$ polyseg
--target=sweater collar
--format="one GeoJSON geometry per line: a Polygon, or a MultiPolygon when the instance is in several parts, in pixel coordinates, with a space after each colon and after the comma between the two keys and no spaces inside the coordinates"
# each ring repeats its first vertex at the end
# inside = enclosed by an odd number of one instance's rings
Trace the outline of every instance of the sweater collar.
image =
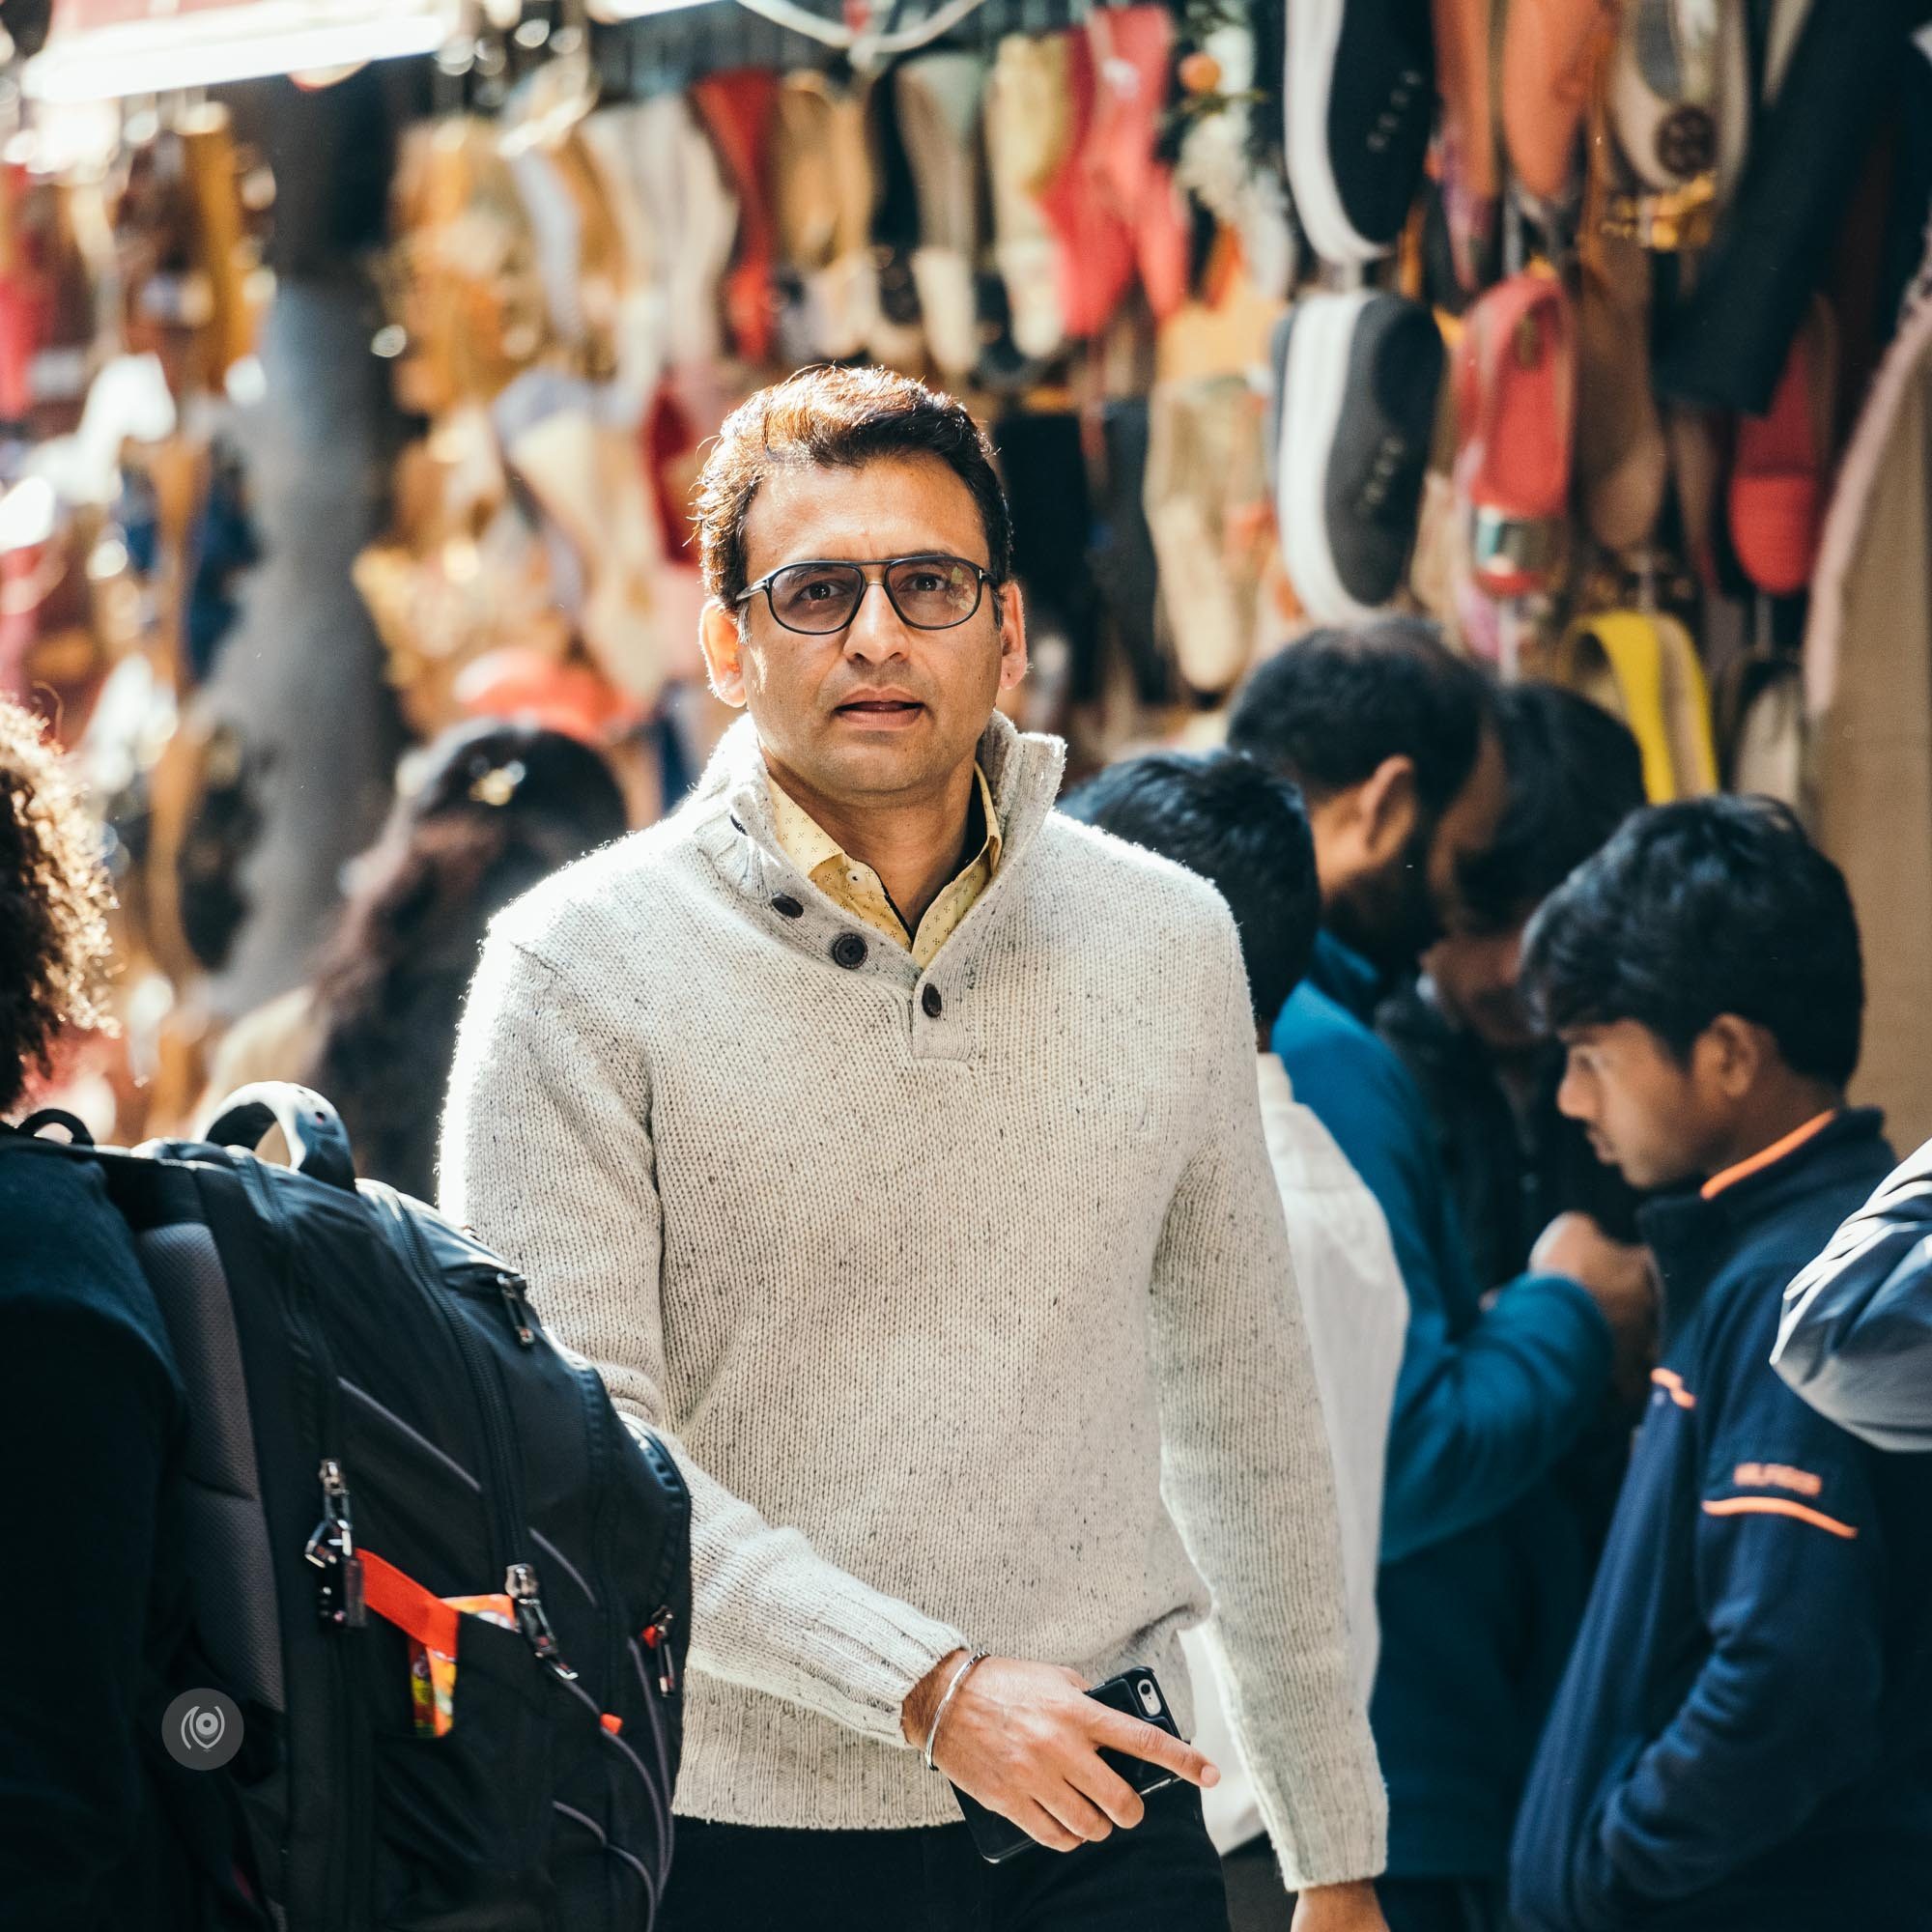
{"type": "MultiPolygon", "coordinates": [[[[690,814],[695,838],[712,859],[724,882],[756,906],[761,920],[798,945],[821,954],[852,925],[852,919],[807,877],[786,851],[775,825],[770,780],[750,716],[736,721],[722,738],[686,812],[690,814]]],[[[1021,732],[1001,713],[993,713],[977,748],[978,761],[991,794],[1002,836],[1000,862],[990,885],[932,965],[951,971],[963,954],[974,958],[1056,801],[1065,765],[1065,745],[1056,737],[1021,732]]],[[[910,954],[867,931],[868,956],[862,970],[912,985],[922,977],[910,954]]]]}

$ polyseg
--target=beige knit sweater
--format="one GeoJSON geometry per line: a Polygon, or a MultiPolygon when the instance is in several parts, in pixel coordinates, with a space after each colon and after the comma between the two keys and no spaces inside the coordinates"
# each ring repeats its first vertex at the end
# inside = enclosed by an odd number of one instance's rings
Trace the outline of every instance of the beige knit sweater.
{"type": "Polygon", "coordinates": [[[993,720],[980,751],[1008,838],[997,877],[928,969],[841,911],[793,867],[772,833],[767,783],[748,720],[731,730],[689,807],[551,879],[497,920],[466,1012],[444,1129],[443,1205],[519,1263],[554,1333],[601,1366],[617,1406],[665,1436],[694,1489],[696,1593],[680,1812],[772,1827],[895,1828],[957,1822],[951,1791],[902,1742],[898,1715],[907,1690],[954,1645],[1067,1663],[1096,1681],[1134,1662],[1151,1666],[1188,1711],[1178,1632],[1209,1612],[1264,1813],[1294,1886],[1371,1876],[1383,1862],[1384,1793],[1348,1657],[1333,1479],[1256,1096],[1250,1010],[1233,922],[1212,890],[1181,870],[1053,813],[1064,748],[993,720]]]}

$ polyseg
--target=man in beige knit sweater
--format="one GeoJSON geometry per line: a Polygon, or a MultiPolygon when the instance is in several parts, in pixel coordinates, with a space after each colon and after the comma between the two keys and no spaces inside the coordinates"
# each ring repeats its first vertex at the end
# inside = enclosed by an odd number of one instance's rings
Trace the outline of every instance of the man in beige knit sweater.
{"type": "Polygon", "coordinates": [[[1333,1479],[1252,1076],[1252,1019],[1235,927],[1217,895],[1190,874],[1054,813],[1065,748],[1013,730],[994,706],[1027,668],[1008,514],[983,436],[956,404],[885,371],[812,370],[750,399],[724,427],[701,484],[706,660],[720,696],[748,710],[679,813],[557,875],[497,921],[469,1004],[444,1128],[443,1203],[520,1263],[555,1335],[598,1363],[620,1408],[666,1439],[693,1489],[696,1589],[676,1856],[660,1923],[667,1931],[986,1932],[1220,1932],[1226,1912],[1196,1789],[1218,1776],[1200,1753],[1081,1694],[1131,1663],[1155,1671],[1184,1721],[1189,1706],[1178,1633],[1208,1616],[1260,1802],[1306,1932],[1375,1932],[1386,1807],[1363,1711],[1350,1680],[1333,1479]],[[976,1859],[948,1780],[1045,1846],[991,1866],[976,1859]],[[1101,1747],[1153,1760],[1182,1780],[1144,1801],[1101,1760],[1101,1747]]]}

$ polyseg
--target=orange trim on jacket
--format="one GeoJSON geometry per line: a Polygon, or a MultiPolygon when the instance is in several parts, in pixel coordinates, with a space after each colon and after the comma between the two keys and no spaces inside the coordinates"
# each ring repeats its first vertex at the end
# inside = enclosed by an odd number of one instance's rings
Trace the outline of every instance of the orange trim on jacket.
{"type": "Polygon", "coordinates": [[[1845,1540],[1857,1540],[1859,1529],[1821,1512],[1783,1497],[1764,1496],[1740,1496],[1716,1500],[1705,1500],[1702,1505],[1704,1513],[1719,1517],[1745,1514],[1775,1514],[1808,1522],[1845,1540]]]}
{"type": "Polygon", "coordinates": [[[1755,1154],[1715,1175],[1704,1183],[1700,1191],[1702,1198],[1709,1201],[1748,1177],[1776,1163],[1815,1136],[1836,1117],[1838,1109],[1831,1109],[1822,1113],[1755,1154]]]}
{"type": "Polygon", "coordinates": [[[1652,1371],[1651,1378],[1654,1384],[1665,1390],[1673,1404],[1683,1408],[1695,1408],[1697,1402],[1696,1396],[1686,1389],[1680,1377],[1670,1370],[1660,1367],[1652,1371]]]}

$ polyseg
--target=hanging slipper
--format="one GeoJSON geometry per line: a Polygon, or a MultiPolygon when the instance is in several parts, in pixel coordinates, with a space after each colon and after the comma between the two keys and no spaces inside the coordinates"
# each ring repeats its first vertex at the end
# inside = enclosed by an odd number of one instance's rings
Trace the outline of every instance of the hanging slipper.
{"type": "Polygon", "coordinates": [[[1160,605],[1182,676],[1196,693],[1219,694],[1233,688],[1254,648],[1260,574],[1248,510],[1266,498],[1258,399],[1240,375],[1200,382],[1157,384],[1150,394],[1150,441],[1145,496],[1146,518],[1157,558],[1160,605]]]}
{"type": "Polygon", "coordinates": [[[909,59],[895,74],[898,125],[919,200],[920,241],[911,264],[928,346],[934,364],[949,381],[958,382],[970,375],[979,357],[980,344],[974,271],[978,251],[978,144],[980,106],[989,64],[978,53],[947,51],[909,59]]]}
{"type": "Polygon", "coordinates": [[[756,367],[770,361],[777,342],[773,278],[778,241],[768,175],[769,151],[779,82],[775,74],[760,69],[738,69],[707,75],[692,85],[691,99],[716,148],[737,197],[739,215],[736,248],[724,284],[724,312],[733,347],[741,358],[756,367]]]}
{"type": "Polygon", "coordinates": [[[1095,113],[1085,149],[1099,189],[1129,235],[1140,279],[1156,323],[1173,314],[1187,298],[1190,242],[1188,223],[1168,166],[1154,157],[1167,93],[1174,36],[1173,19],[1164,6],[1094,9],[1086,25],[1096,65],[1095,113]]]}
{"type": "Polygon", "coordinates": [[[1014,33],[1001,39],[986,91],[984,128],[993,214],[995,260],[1006,287],[1010,333],[1014,346],[1023,356],[1042,359],[1057,354],[1066,337],[1061,305],[1058,244],[1043,201],[1044,189],[1064,163],[1070,144],[1067,92],[1067,43],[1065,36],[1031,37],[1014,33]]]}
{"type": "Polygon", "coordinates": [[[739,212],[716,151],[682,94],[665,93],[638,104],[633,131],[634,160],[648,205],[661,225],[660,275],[668,332],[668,355],[674,369],[708,369],[722,355],[720,287],[732,255],[739,212]]]}

